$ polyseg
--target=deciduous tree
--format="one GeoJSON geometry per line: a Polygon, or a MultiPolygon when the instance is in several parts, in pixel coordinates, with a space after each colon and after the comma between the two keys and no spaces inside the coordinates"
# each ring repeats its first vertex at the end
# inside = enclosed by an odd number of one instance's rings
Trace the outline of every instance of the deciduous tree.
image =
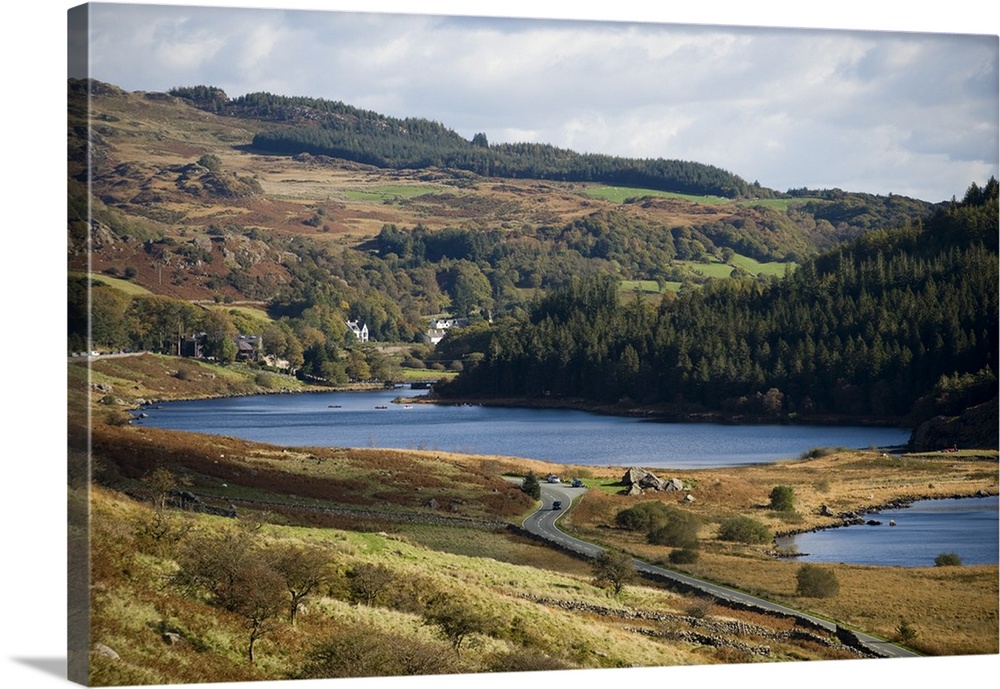
{"type": "Polygon", "coordinates": [[[282,547],[272,554],[272,566],[279,574],[290,597],[289,604],[288,622],[294,625],[299,605],[328,578],[329,556],[325,551],[314,547],[293,545],[282,547]]]}
{"type": "Polygon", "coordinates": [[[600,586],[610,585],[613,589],[616,596],[620,594],[625,585],[635,580],[637,576],[632,556],[622,551],[616,550],[605,550],[593,561],[593,570],[595,582],[600,586]]]}

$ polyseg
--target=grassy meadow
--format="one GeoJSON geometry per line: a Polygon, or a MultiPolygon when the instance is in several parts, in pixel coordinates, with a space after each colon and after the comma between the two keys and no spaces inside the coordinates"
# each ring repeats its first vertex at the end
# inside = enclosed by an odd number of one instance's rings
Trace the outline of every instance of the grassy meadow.
{"type": "Polygon", "coordinates": [[[347,200],[362,202],[389,203],[401,199],[413,198],[440,191],[438,188],[424,185],[379,185],[371,188],[357,189],[345,189],[340,192],[347,200]]]}
{"type": "Polygon", "coordinates": [[[732,203],[731,199],[710,195],[695,195],[649,189],[628,187],[588,185],[582,189],[581,193],[589,197],[620,204],[629,199],[649,196],[688,201],[693,203],[715,205],[723,205],[732,203]]]}

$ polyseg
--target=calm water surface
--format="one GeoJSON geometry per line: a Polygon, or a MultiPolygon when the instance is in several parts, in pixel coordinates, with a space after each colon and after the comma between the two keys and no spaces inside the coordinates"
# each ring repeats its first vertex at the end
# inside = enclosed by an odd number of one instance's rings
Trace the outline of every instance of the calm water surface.
{"type": "MultiPolygon", "coordinates": [[[[149,416],[136,422],[161,428],[222,435],[286,446],[378,447],[505,455],[581,465],[665,467],[683,469],[735,466],[793,458],[815,447],[892,447],[906,444],[910,432],[902,429],[870,427],[786,426],[661,423],[568,410],[521,409],[472,406],[403,405],[391,402],[396,396],[413,394],[408,390],[290,394],[165,403],[145,411],[149,416]]],[[[997,499],[922,501],[905,510],[876,514],[883,527],[856,526],[799,535],[784,544],[794,543],[805,561],[912,566],[930,566],[941,552],[956,552],[964,564],[997,563],[997,499]],[[898,526],[886,526],[894,518],[898,526]]]]}
{"type": "Polygon", "coordinates": [[[864,515],[865,519],[881,520],[882,524],[877,526],[860,525],[812,532],[780,540],[778,545],[794,545],[802,555],[795,559],[807,562],[832,562],[871,565],[893,565],[909,567],[933,566],[935,558],[942,553],[958,554],[963,565],[998,563],[998,497],[990,497],[917,501],[905,509],[887,510],[877,514],[864,515]],[[896,526],[888,526],[889,520],[895,520],[896,526]]]}
{"type": "Polygon", "coordinates": [[[145,412],[150,415],[140,422],[155,427],[223,435],[286,446],[374,447],[435,450],[523,457],[561,463],[592,465],[697,468],[732,466],[796,457],[815,447],[867,448],[905,445],[910,432],[898,428],[661,423],[568,410],[520,409],[474,406],[402,405],[391,402],[397,396],[413,394],[408,390],[271,395],[166,403],[145,412]]]}

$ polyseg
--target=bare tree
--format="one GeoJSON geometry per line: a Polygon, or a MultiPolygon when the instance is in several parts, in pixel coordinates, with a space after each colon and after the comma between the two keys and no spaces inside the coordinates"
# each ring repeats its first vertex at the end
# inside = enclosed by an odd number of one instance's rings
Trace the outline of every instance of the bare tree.
{"type": "Polygon", "coordinates": [[[175,583],[192,593],[206,597],[209,603],[238,615],[244,619],[248,633],[247,654],[249,662],[254,663],[254,644],[268,631],[285,606],[285,581],[272,564],[272,558],[254,544],[253,534],[243,530],[226,530],[191,539],[178,556],[179,569],[174,578],[175,583]]]}
{"type": "Polygon", "coordinates": [[[423,616],[426,624],[436,626],[451,643],[456,655],[460,653],[463,642],[472,634],[489,634],[494,628],[493,622],[487,615],[476,609],[472,603],[460,600],[452,594],[443,592],[436,595],[429,600],[423,616]]]}
{"type": "Polygon", "coordinates": [[[329,578],[329,558],[326,552],[316,547],[291,545],[282,547],[272,554],[272,565],[282,579],[284,587],[290,597],[288,616],[289,623],[294,625],[297,611],[302,601],[329,578]]]}
{"type": "Polygon", "coordinates": [[[615,550],[606,550],[594,560],[593,569],[596,584],[600,586],[611,585],[616,596],[620,594],[623,587],[637,578],[632,556],[624,552],[615,550]]]}
{"type": "Polygon", "coordinates": [[[352,568],[347,575],[349,579],[349,588],[352,600],[372,606],[381,593],[392,583],[395,578],[393,571],[384,565],[380,564],[361,563],[352,568]]]}

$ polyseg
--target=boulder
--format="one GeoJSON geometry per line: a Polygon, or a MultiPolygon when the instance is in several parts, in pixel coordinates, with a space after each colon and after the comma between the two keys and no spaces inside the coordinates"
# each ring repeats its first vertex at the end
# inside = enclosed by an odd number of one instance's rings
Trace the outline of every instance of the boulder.
{"type": "Polygon", "coordinates": [[[626,485],[638,484],[647,472],[639,467],[633,467],[628,469],[623,477],[621,482],[626,485]]]}
{"type": "Polygon", "coordinates": [[[684,490],[683,481],[677,478],[666,480],[659,478],[653,473],[637,467],[631,467],[623,477],[621,483],[626,486],[624,493],[630,495],[639,495],[645,490],[652,490],[670,492],[684,490]]]}
{"type": "Polygon", "coordinates": [[[664,481],[651,473],[647,473],[639,480],[639,487],[645,489],[662,490],[664,485],[664,481]]]}
{"type": "Polygon", "coordinates": [[[109,647],[100,643],[96,643],[92,650],[102,656],[115,660],[119,660],[120,658],[119,654],[109,647]]]}
{"type": "Polygon", "coordinates": [[[673,478],[668,481],[664,482],[662,490],[669,492],[680,491],[684,489],[683,481],[677,478],[673,478]]]}

